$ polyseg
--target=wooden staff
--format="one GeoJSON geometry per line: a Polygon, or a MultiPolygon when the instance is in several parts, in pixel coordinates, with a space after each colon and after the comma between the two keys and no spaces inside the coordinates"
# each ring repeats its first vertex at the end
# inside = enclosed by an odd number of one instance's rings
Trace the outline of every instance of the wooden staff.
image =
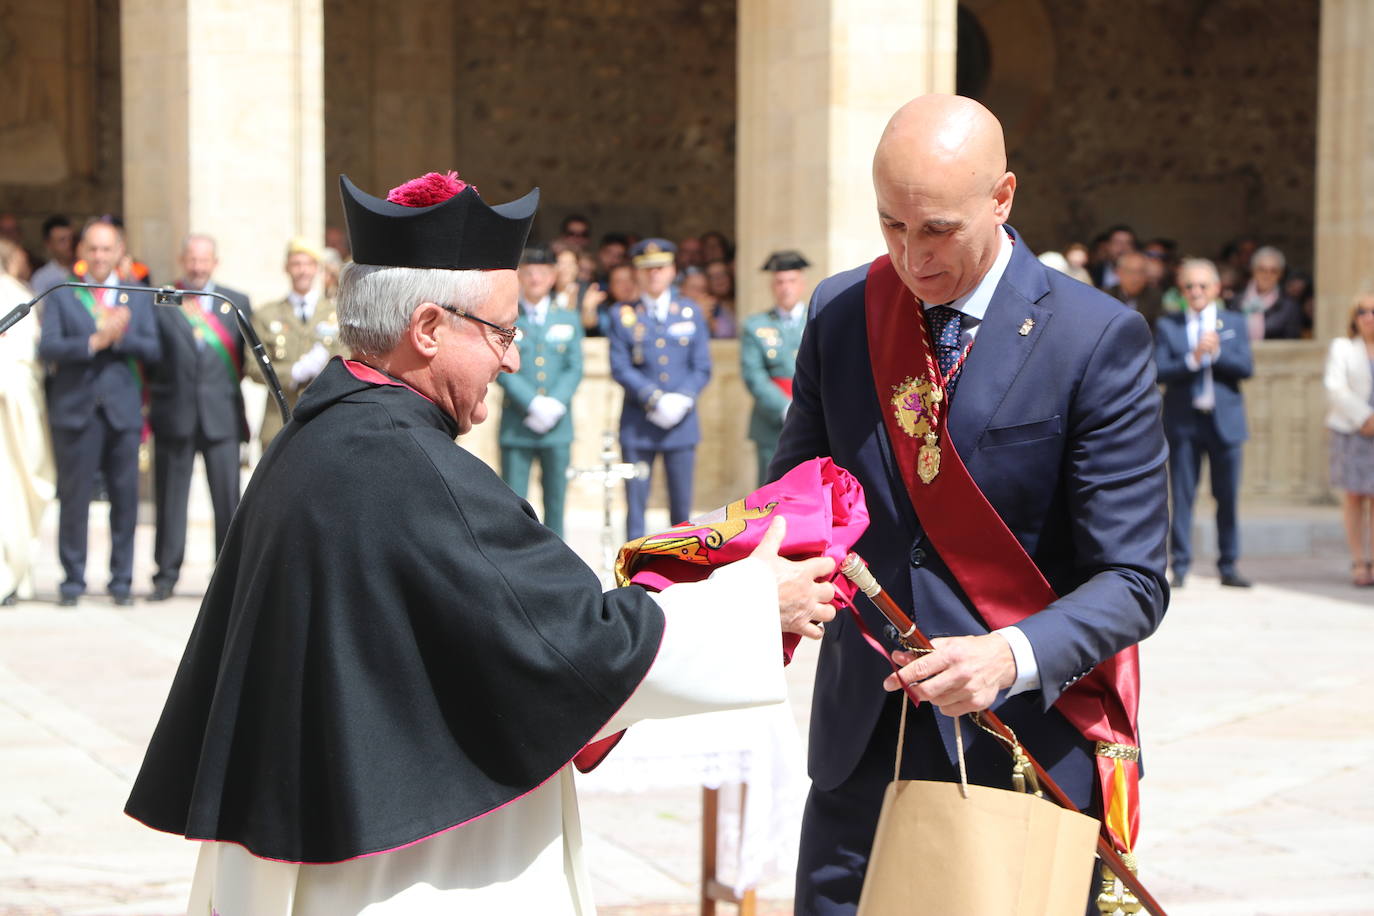
{"type": "MultiPolygon", "coordinates": [[[[841,566],[841,572],[872,600],[875,605],[896,629],[902,643],[909,649],[934,650],[931,642],[879,584],[863,560],[856,553],[850,552],[841,566]]],[[[1097,838],[1097,855],[1153,916],[1166,916],[1165,912],[1114,848],[1103,827],[1097,838]]],[[[1078,811],[1077,807],[1035,759],[1022,747],[1024,753],[1043,787],[1057,804],[1069,810],[1078,811]]],[[[990,709],[977,713],[987,727],[998,735],[1009,750],[1021,744],[1014,734],[990,709]]]]}

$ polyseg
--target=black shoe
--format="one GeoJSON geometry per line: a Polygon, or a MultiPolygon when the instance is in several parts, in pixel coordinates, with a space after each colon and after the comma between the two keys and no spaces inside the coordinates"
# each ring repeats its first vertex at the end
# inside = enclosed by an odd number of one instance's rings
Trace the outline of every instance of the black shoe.
{"type": "Polygon", "coordinates": [[[156,583],[152,592],[147,599],[148,601],[159,602],[167,600],[171,598],[173,594],[173,586],[165,583],[156,583]]]}
{"type": "Polygon", "coordinates": [[[130,593],[126,592],[117,592],[112,594],[113,603],[117,606],[125,607],[133,605],[134,601],[130,593]]]}
{"type": "Polygon", "coordinates": [[[1182,589],[1185,585],[1185,574],[1175,572],[1170,579],[1171,588],[1176,589],[1182,589]]]}
{"type": "Polygon", "coordinates": [[[59,607],[75,607],[78,603],[78,595],[64,595],[66,594],[60,596],[58,603],[59,607]]]}
{"type": "Polygon", "coordinates": [[[17,603],[17,590],[7,595],[2,599],[0,599],[0,606],[11,607],[15,606],[17,603]]]}
{"type": "Polygon", "coordinates": [[[1221,574],[1220,583],[1223,586],[1238,588],[1252,588],[1252,582],[1236,573],[1221,574]]]}

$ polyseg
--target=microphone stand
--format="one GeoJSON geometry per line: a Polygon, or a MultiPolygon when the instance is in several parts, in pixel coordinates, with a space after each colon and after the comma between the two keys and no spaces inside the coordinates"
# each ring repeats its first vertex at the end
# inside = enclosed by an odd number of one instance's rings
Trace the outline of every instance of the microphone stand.
{"type": "Polygon", "coordinates": [[[54,286],[28,301],[16,306],[0,320],[0,335],[29,314],[34,305],[55,290],[66,287],[77,289],[108,289],[126,292],[152,293],[154,305],[180,307],[185,296],[204,296],[219,300],[229,305],[234,314],[241,333],[248,342],[281,413],[283,424],[290,422],[291,414],[278,378],[266,354],[264,346],[252,326],[248,317],[238,304],[224,295],[211,291],[182,290],[167,286],[157,288],[142,286],[64,282],[54,286]]]}

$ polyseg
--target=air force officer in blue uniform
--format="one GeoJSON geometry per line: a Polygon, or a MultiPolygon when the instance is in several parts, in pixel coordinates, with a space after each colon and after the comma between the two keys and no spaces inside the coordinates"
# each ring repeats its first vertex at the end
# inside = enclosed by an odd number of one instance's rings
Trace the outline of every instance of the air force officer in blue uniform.
{"type": "MultiPolygon", "coordinates": [[[[865,303],[867,265],[832,276],[817,287],[799,355],[790,409],[769,474],[774,478],[811,456],[831,456],[863,483],[872,524],[855,547],[890,594],[934,640],[935,652],[916,660],[902,655],[903,677],[926,703],[908,712],[902,778],[956,780],[952,715],[993,707],[1080,807],[1090,806],[1096,781],[1093,748],[1051,704],[1088,669],[1152,633],[1165,610],[1166,454],[1148,325],[1139,314],[1094,289],[1046,268],[1007,224],[1016,185],[995,117],[972,99],[925,95],[902,107],[888,124],[875,156],[873,174],[881,228],[896,272],[931,322],[957,319],[957,352],[973,343],[950,399],[949,433],[971,476],[1060,598],[1011,627],[990,633],[920,524],[894,456],[871,366],[865,303]]],[[[852,621],[839,614],[824,633],[814,688],[809,759],[812,788],[805,810],[796,895],[797,914],[849,914],[855,911],[885,786],[892,777],[901,697],[887,661],[865,643],[852,621]]],[[[968,779],[979,784],[1010,787],[1010,758],[991,736],[965,726],[968,779]]],[[[869,627],[895,649],[895,633],[867,602],[860,602],[869,627]]]]}
{"type": "MultiPolygon", "coordinates": [[[[671,523],[686,521],[691,511],[695,448],[701,437],[695,404],[710,377],[711,368],[707,326],[699,305],[673,294],[675,245],[663,239],[646,239],[635,246],[631,253],[640,291],[638,303],[621,305],[611,314],[608,332],[612,376],[625,390],[620,425],[621,456],[628,462],[647,462],[651,469],[656,456],[662,455],[667,476],[671,523]]],[[[627,540],[644,535],[644,515],[650,483],[650,478],[627,480],[627,540]]]]}
{"type": "MultiPolygon", "coordinates": [[[[38,356],[55,367],[48,392],[49,421],[52,429],[60,507],[58,545],[64,579],[60,586],[60,604],[73,607],[84,590],[89,509],[98,470],[103,474],[110,504],[110,574],[108,589],[116,604],[129,605],[138,494],[138,452],[143,424],[143,363],[156,363],[160,355],[159,339],[149,294],[64,288],[52,292],[44,306],[38,356]]],[[[92,283],[122,283],[114,268],[124,253],[123,231],[108,221],[93,221],[83,229],[79,252],[86,265],[86,274],[76,279],[92,283]]]]}

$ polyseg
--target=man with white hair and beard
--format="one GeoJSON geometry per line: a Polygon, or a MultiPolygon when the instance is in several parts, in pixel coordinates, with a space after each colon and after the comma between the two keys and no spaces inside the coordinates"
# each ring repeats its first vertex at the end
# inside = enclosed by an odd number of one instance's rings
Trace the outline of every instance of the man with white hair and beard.
{"type": "Polygon", "coordinates": [[[486,465],[452,441],[486,419],[485,393],[498,374],[518,369],[516,268],[538,194],[492,208],[453,173],[431,173],[376,199],[341,181],[355,263],[342,274],[338,313],[353,360],[331,359],[270,448],[244,496],[126,811],[150,826],[203,841],[189,911],[226,914],[593,913],[569,765],[606,751],[587,747],[637,720],[775,702],[784,698],[779,629],[816,638],[833,615],[830,559],[778,559],[779,524],[751,556],[696,584],[673,586],[654,596],[635,586],[602,593],[597,577],[486,465]]]}

